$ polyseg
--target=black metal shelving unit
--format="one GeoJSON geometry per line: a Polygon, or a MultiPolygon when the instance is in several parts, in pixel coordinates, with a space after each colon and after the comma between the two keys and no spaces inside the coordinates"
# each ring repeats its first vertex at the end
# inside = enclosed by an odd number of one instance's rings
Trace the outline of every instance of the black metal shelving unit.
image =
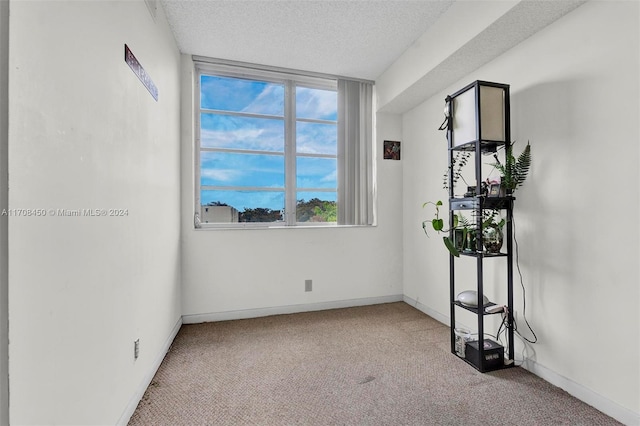
{"type": "MultiPolygon", "coordinates": [[[[475,196],[459,198],[454,196],[454,187],[453,172],[449,173],[449,221],[453,224],[455,211],[470,211],[475,219],[475,250],[460,252],[461,257],[475,258],[476,276],[476,290],[480,302],[484,293],[484,263],[489,262],[496,258],[506,258],[506,289],[507,303],[506,334],[508,351],[500,363],[486,361],[485,352],[485,332],[484,321],[486,316],[495,314],[486,313],[484,307],[496,304],[492,303],[481,308],[466,306],[456,300],[459,289],[456,289],[456,263],[468,263],[473,259],[458,259],[450,254],[450,307],[451,329],[451,352],[456,354],[455,346],[456,310],[463,309],[473,313],[477,320],[477,350],[475,362],[469,359],[469,344],[466,345],[465,361],[481,372],[485,372],[514,366],[513,295],[513,236],[512,221],[514,198],[510,193],[503,196],[489,196],[484,193],[480,184],[483,180],[482,172],[483,154],[491,154],[502,151],[510,144],[510,118],[509,85],[477,80],[446,98],[448,113],[447,133],[449,160],[449,165],[452,165],[456,151],[471,151],[474,162],[476,185],[475,196]],[[482,211],[496,209],[506,212],[506,219],[503,246],[500,253],[489,253],[483,249],[482,232],[482,211]],[[486,120],[482,115],[484,87],[491,91],[495,98],[496,89],[502,91],[502,113],[503,137],[498,140],[486,137],[482,127],[486,120]],[[466,109],[469,113],[469,98],[475,108],[475,136],[468,141],[456,141],[456,99],[465,95],[466,109]]],[[[454,230],[450,230],[450,239],[454,239],[454,230]]]]}

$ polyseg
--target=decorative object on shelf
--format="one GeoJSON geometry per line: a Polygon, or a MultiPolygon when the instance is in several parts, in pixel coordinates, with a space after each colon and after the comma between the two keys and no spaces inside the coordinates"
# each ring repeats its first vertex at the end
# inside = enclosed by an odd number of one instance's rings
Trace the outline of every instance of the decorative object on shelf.
{"type": "Polygon", "coordinates": [[[447,168],[443,176],[443,189],[448,190],[449,188],[449,175],[451,175],[454,188],[458,180],[461,179],[464,181],[464,178],[461,173],[463,167],[467,164],[469,159],[471,155],[471,152],[465,151],[457,151],[454,155],[451,162],[447,168]]]}
{"type": "Polygon", "coordinates": [[[502,247],[503,243],[503,234],[501,228],[496,224],[492,223],[484,227],[482,231],[483,244],[487,252],[492,254],[499,253],[502,247]]]}
{"type": "MultiPolygon", "coordinates": [[[[451,231],[448,229],[444,229],[444,220],[439,217],[439,207],[443,205],[442,201],[438,200],[437,202],[426,202],[423,204],[423,208],[428,205],[433,205],[435,208],[435,214],[434,218],[430,221],[426,220],[422,222],[422,227],[424,232],[428,237],[427,227],[427,223],[430,222],[433,229],[438,233],[443,232],[448,233],[451,231]]],[[[460,256],[459,250],[449,236],[444,236],[443,239],[444,244],[452,255],[458,257],[460,256]]],[[[455,229],[458,225],[458,216],[454,214],[454,223],[451,230],[455,229]]]]}
{"type": "Polygon", "coordinates": [[[501,218],[498,222],[496,219],[500,214],[499,210],[495,209],[490,210],[484,210],[482,213],[483,217],[482,224],[482,241],[487,253],[494,254],[500,253],[503,243],[503,232],[502,230],[506,222],[505,218],[501,218]]]}
{"type": "Polygon", "coordinates": [[[443,236],[443,241],[450,253],[454,256],[459,257],[461,251],[468,252],[476,251],[476,228],[466,217],[461,214],[454,214],[452,227],[449,229],[444,229],[444,220],[439,217],[439,209],[444,203],[440,200],[434,203],[430,201],[423,204],[423,208],[432,204],[435,208],[434,218],[430,220],[426,220],[422,222],[422,228],[426,235],[429,236],[427,230],[427,223],[430,223],[434,231],[448,233],[452,230],[453,240],[448,236],[443,236]]]}
{"type": "Polygon", "coordinates": [[[454,330],[455,336],[455,351],[458,356],[464,358],[465,356],[466,345],[471,339],[471,335],[468,329],[461,328],[457,328],[454,330]]]}
{"type": "Polygon", "coordinates": [[[456,231],[459,231],[462,235],[462,239],[463,243],[461,249],[462,251],[466,252],[470,252],[475,251],[476,247],[476,230],[475,225],[470,222],[465,216],[461,214],[457,214],[457,224],[456,231]]]}
{"type": "Polygon", "coordinates": [[[464,229],[457,228],[453,230],[453,243],[458,252],[465,250],[467,245],[467,234],[464,229]]]}
{"type": "MultiPolygon", "coordinates": [[[[477,186],[467,186],[467,191],[464,195],[464,197],[472,197],[477,195],[477,186]]],[[[481,195],[487,195],[489,186],[485,182],[481,182],[480,196],[481,195]]]]}
{"type": "MultiPolygon", "coordinates": [[[[478,298],[477,291],[473,290],[465,290],[457,295],[457,301],[458,301],[465,306],[472,307],[478,307],[478,298]]],[[[484,306],[490,303],[489,299],[483,294],[482,300],[483,298],[483,306],[484,306]]]]}
{"type": "Polygon", "coordinates": [[[504,164],[500,162],[498,157],[495,153],[493,158],[497,161],[492,164],[501,174],[501,185],[506,191],[507,195],[512,194],[518,187],[522,185],[527,178],[531,163],[531,149],[529,141],[519,156],[516,159],[513,154],[513,142],[506,146],[505,159],[504,164]]]}
{"type": "Polygon", "coordinates": [[[481,370],[490,370],[502,368],[504,365],[504,347],[498,343],[488,339],[484,339],[482,342],[476,341],[467,342],[465,346],[465,359],[477,368],[481,370]],[[480,350],[480,346],[482,343],[482,350],[480,350]]]}
{"type": "Polygon", "coordinates": [[[463,251],[466,253],[471,253],[476,251],[476,235],[475,230],[474,228],[472,232],[467,232],[466,237],[466,245],[463,251]]]}
{"type": "Polygon", "coordinates": [[[500,181],[493,179],[495,180],[488,181],[487,184],[488,189],[487,192],[487,196],[490,197],[504,197],[506,194],[504,189],[501,185],[500,181]]]}

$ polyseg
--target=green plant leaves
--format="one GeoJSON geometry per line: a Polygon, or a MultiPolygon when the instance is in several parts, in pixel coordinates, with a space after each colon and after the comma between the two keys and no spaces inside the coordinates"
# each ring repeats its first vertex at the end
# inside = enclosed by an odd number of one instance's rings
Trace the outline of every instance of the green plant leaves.
{"type": "Polygon", "coordinates": [[[531,162],[531,157],[530,146],[529,142],[528,142],[522,153],[518,157],[513,166],[513,170],[515,183],[515,187],[519,186],[523,184],[528,174],[530,168],[531,162]]]}
{"type": "Polygon", "coordinates": [[[453,256],[457,257],[461,256],[458,250],[455,246],[454,244],[449,237],[443,237],[443,240],[445,245],[449,251],[453,256]]]}
{"type": "Polygon", "coordinates": [[[492,164],[500,173],[502,178],[501,183],[505,188],[513,190],[522,185],[526,179],[531,165],[531,150],[529,141],[517,159],[513,156],[513,143],[507,146],[505,154],[505,164],[498,162],[492,164]]]}
{"type": "Polygon", "coordinates": [[[452,182],[454,186],[460,178],[464,179],[462,176],[462,170],[467,163],[471,155],[471,152],[465,151],[456,151],[452,159],[452,163],[448,167],[443,176],[443,189],[449,189],[449,174],[451,174],[452,182]]]}

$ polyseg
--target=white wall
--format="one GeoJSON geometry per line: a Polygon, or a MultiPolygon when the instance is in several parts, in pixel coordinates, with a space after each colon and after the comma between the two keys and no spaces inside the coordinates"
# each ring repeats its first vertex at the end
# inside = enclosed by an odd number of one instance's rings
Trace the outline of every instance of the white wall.
{"type": "MultiPolygon", "coordinates": [[[[382,160],[382,143],[384,139],[401,140],[400,116],[386,115],[378,117],[378,132],[376,143],[378,175],[378,225],[374,227],[362,227],[319,229],[214,230],[193,228],[194,191],[193,187],[192,80],[191,76],[183,80],[183,182],[182,186],[183,278],[183,313],[185,322],[194,322],[255,316],[402,299],[402,250],[401,239],[402,161],[382,160]],[[306,279],[313,279],[313,292],[304,292],[306,279]]],[[[183,72],[185,76],[194,70],[190,59],[186,54],[183,58],[183,72]]]]}
{"type": "MultiPolygon", "coordinates": [[[[638,189],[639,129],[639,4],[635,2],[589,2],[404,115],[402,128],[405,145],[404,182],[404,293],[444,319],[449,317],[448,290],[448,255],[439,237],[425,238],[420,229],[420,222],[433,216],[420,207],[425,200],[447,199],[440,180],[446,168],[446,142],[444,133],[436,131],[441,122],[445,96],[478,79],[511,84],[512,138],[517,141],[517,153],[529,139],[532,145],[533,165],[527,182],[516,194],[515,218],[526,294],[527,317],[540,342],[525,349],[518,341],[517,358],[527,357],[531,370],[555,379],[581,398],[630,425],[640,421],[639,280],[639,193],[638,189]]],[[[516,275],[516,307],[519,329],[529,337],[522,316],[522,295],[516,275]]],[[[464,259],[459,262],[462,277],[473,288],[474,262],[464,264],[464,259]]],[[[489,270],[485,276],[493,280],[498,270],[489,270]]]]}
{"type": "MultiPolygon", "coordinates": [[[[0,211],[7,208],[8,200],[8,74],[8,64],[9,2],[0,1],[0,211]]],[[[8,409],[9,399],[8,390],[8,216],[0,216],[0,425],[7,425],[9,420],[8,409]]]]}
{"type": "Polygon", "coordinates": [[[111,424],[127,420],[128,405],[145,382],[180,320],[179,187],[179,53],[161,10],[154,22],[143,0],[137,1],[48,2],[11,1],[9,72],[9,157],[9,209],[128,209],[124,217],[52,217],[9,217],[10,420],[12,424],[111,424]],[[159,89],[159,102],[154,100],[124,61],[124,43],[130,47],[159,89]],[[140,357],[134,362],[133,343],[140,338],[140,357]]]}

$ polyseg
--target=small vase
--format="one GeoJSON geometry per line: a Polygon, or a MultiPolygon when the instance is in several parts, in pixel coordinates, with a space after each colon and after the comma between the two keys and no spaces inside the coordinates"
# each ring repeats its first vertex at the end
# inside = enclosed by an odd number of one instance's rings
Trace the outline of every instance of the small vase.
{"type": "Polygon", "coordinates": [[[455,229],[454,232],[454,245],[456,249],[460,251],[464,250],[466,245],[466,241],[464,241],[465,234],[463,230],[461,229],[455,229]]]}
{"type": "Polygon", "coordinates": [[[475,230],[470,230],[467,232],[466,239],[466,245],[464,251],[471,252],[475,252],[476,250],[476,235],[475,230]]]}
{"type": "Polygon", "coordinates": [[[485,248],[488,253],[499,253],[501,248],[503,244],[503,234],[499,226],[495,224],[489,224],[483,228],[482,234],[483,238],[483,244],[485,248]]]}

